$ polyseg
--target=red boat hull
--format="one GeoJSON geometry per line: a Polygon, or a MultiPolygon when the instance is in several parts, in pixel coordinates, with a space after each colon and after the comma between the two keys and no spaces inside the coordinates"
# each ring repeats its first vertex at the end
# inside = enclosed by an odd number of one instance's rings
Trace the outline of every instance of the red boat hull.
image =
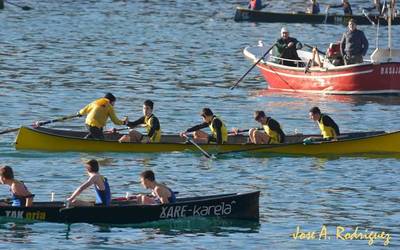
{"type": "Polygon", "coordinates": [[[381,94],[400,93],[400,62],[391,62],[375,64],[367,64],[337,67],[332,69],[327,69],[316,67],[311,68],[306,74],[303,68],[288,67],[277,64],[266,62],[268,63],[260,63],[257,65],[268,84],[270,89],[297,92],[312,92],[330,94],[381,94]]]}

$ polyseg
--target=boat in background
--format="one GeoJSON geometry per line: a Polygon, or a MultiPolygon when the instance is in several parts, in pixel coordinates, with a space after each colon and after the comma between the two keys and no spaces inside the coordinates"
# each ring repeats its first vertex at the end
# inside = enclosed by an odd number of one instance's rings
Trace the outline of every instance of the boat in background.
{"type": "MultiPolygon", "coordinates": [[[[282,23],[298,23],[321,24],[325,24],[346,25],[351,18],[355,19],[356,23],[359,25],[369,25],[373,24],[388,25],[388,22],[385,17],[377,15],[355,15],[349,16],[349,15],[327,14],[310,14],[302,12],[288,13],[282,13],[253,10],[247,8],[241,7],[237,7],[234,19],[237,22],[247,21],[252,22],[282,23]]],[[[400,25],[400,16],[396,16],[392,21],[391,25],[400,25]]]]}
{"type": "Polygon", "coordinates": [[[173,203],[154,205],[142,205],[138,204],[134,201],[124,201],[112,202],[110,206],[88,206],[66,207],[65,202],[34,202],[31,207],[0,206],[0,217],[11,219],[19,219],[63,223],[96,223],[119,224],[130,224],[141,223],[169,219],[177,219],[191,217],[216,217],[232,219],[250,220],[259,221],[259,201],[260,191],[255,192],[216,195],[182,198],[177,198],[177,202],[173,203]]]}
{"type": "MultiPolygon", "coordinates": [[[[304,92],[328,94],[387,94],[400,93],[400,50],[391,48],[391,19],[388,19],[388,48],[382,48],[377,47],[371,55],[369,59],[364,59],[363,63],[357,64],[336,66],[338,61],[331,60],[326,56],[319,54],[319,58],[323,65],[315,67],[313,60],[312,53],[304,50],[298,50],[299,60],[291,60],[275,57],[270,53],[260,60],[269,48],[264,47],[262,41],[258,46],[248,47],[244,48],[244,55],[255,63],[258,62],[257,66],[268,84],[268,88],[278,90],[296,92],[304,92]],[[291,61],[297,66],[287,66],[283,65],[285,61],[291,61]]],[[[391,14],[391,7],[387,12],[391,14]]],[[[338,52],[340,57],[340,49],[338,52]]]]}
{"type": "MultiPolygon", "coordinates": [[[[256,153],[287,155],[306,155],[310,156],[327,155],[347,155],[370,154],[400,154],[400,131],[389,133],[382,131],[342,133],[337,141],[328,141],[320,142],[309,145],[303,145],[303,139],[310,137],[317,137],[321,135],[305,135],[301,134],[291,135],[286,135],[284,144],[263,144],[265,145],[247,143],[248,137],[244,135],[229,136],[228,143],[220,145],[214,144],[200,144],[202,149],[218,155],[237,152],[256,153]]],[[[15,146],[17,150],[38,150],[52,152],[74,151],[79,152],[123,152],[146,153],[153,153],[183,151],[199,151],[194,145],[188,143],[178,135],[163,135],[160,143],[119,143],[118,140],[123,134],[105,134],[106,140],[83,139],[88,132],[80,131],[71,131],[50,129],[41,127],[37,128],[21,127],[16,138],[15,146]]]]}

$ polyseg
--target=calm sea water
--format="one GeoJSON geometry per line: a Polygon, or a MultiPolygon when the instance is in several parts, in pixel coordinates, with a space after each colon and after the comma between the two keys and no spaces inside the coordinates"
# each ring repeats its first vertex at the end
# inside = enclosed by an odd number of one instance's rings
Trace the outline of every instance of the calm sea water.
{"type": "MultiPolygon", "coordinates": [[[[261,40],[270,45],[279,35],[280,24],[233,23],[234,7],[246,1],[186,1],[182,0],[146,1],[40,1],[13,2],[34,7],[30,12],[6,4],[6,9],[0,12],[0,130],[30,124],[37,119],[45,120],[75,113],[89,102],[111,91],[118,97],[116,106],[119,116],[128,115],[132,120],[140,116],[142,102],[149,98],[155,101],[155,113],[159,117],[165,133],[176,133],[200,121],[199,112],[205,106],[212,108],[231,127],[248,128],[256,125],[252,119],[252,111],[262,109],[280,121],[287,133],[297,130],[304,133],[315,133],[319,128],[307,118],[309,107],[316,105],[334,117],[342,131],[381,130],[399,130],[400,99],[396,96],[327,96],[263,92],[266,85],[255,69],[234,92],[228,89],[252,64],[242,56],[242,49],[261,40]]],[[[123,195],[127,192],[144,192],[138,181],[138,174],[145,169],[154,169],[159,180],[168,184],[182,196],[261,190],[260,207],[260,223],[197,219],[119,227],[84,224],[74,224],[70,228],[63,224],[0,222],[0,246],[5,249],[36,249],[45,247],[50,249],[105,248],[131,249],[136,247],[159,249],[193,248],[202,249],[228,248],[245,249],[367,249],[369,240],[335,240],[336,229],[342,227],[351,233],[358,227],[359,232],[388,232],[391,236],[389,246],[395,248],[400,246],[399,186],[400,164],[397,158],[354,157],[315,158],[311,157],[245,157],[233,155],[210,161],[198,154],[180,153],[167,154],[65,153],[19,152],[12,147],[15,134],[5,134],[0,137],[0,163],[12,166],[17,174],[36,195],[36,200],[49,200],[52,191],[58,200],[64,199],[86,178],[82,164],[83,160],[95,158],[101,162],[101,172],[109,178],[114,196],[123,195]],[[291,235],[299,225],[303,231],[320,231],[324,224],[331,239],[313,240],[295,240],[291,235]]],[[[340,39],[344,26],[293,24],[288,26],[292,36],[304,42],[324,48],[331,42],[340,39]]],[[[303,10],[306,1],[271,1],[276,10],[303,10]]],[[[83,119],[53,125],[58,128],[83,129],[83,119]]],[[[376,31],[372,26],[361,27],[369,38],[372,50],[375,46],[376,31]]],[[[381,27],[379,45],[386,45],[386,31],[381,27]]],[[[394,45],[399,43],[399,27],[393,27],[394,45]]],[[[8,196],[8,188],[0,185],[0,197],[8,196]]],[[[358,11],[362,1],[353,1],[353,11],[358,11]]],[[[383,239],[372,242],[374,247],[383,247],[383,239]]],[[[81,196],[93,198],[91,190],[81,196]]]]}

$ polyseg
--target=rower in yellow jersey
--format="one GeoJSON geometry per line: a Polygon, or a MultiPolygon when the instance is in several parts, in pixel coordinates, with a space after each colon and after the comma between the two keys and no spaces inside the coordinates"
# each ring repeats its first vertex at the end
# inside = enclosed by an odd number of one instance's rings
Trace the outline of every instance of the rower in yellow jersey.
{"type": "Polygon", "coordinates": [[[104,97],[96,100],[86,106],[78,112],[79,116],[87,115],[86,118],[85,123],[90,133],[84,138],[98,139],[103,140],[104,138],[103,132],[103,128],[106,124],[108,118],[110,117],[113,123],[117,125],[124,125],[128,123],[128,118],[126,117],[122,120],[118,119],[116,115],[114,110],[114,106],[116,101],[116,97],[111,93],[107,93],[104,97]]]}
{"type": "Polygon", "coordinates": [[[201,115],[203,119],[203,123],[190,128],[185,131],[180,133],[181,137],[185,137],[187,133],[192,132],[194,136],[194,140],[199,143],[207,143],[214,142],[218,144],[222,144],[227,142],[228,138],[228,133],[225,125],[223,121],[218,117],[214,115],[210,108],[203,108],[201,115]],[[205,132],[199,129],[209,127],[211,131],[211,135],[209,135],[205,132]]]}
{"type": "Polygon", "coordinates": [[[135,121],[126,123],[126,125],[131,128],[134,128],[139,125],[143,124],[145,127],[147,132],[147,136],[145,137],[139,132],[133,129],[129,131],[129,135],[125,135],[120,138],[119,142],[140,142],[149,143],[160,142],[161,138],[161,133],[162,133],[159,121],[157,117],[153,114],[153,110],[154,104],[151,100],[146,100],[143,105],[143,116],[135,121]]]}
{"type": "Polygon", "coordinates": [[[285,138],[285,135],[280,125],[277,121],[272,118],[265,115],[264,111],[255,111],[254,114],[254,119],[258,122],[263,126],[263,132],[259,131],[258,132],[258,128],[253,128],[249,130],[249,137],[251,142],[255,144],[276,144],[283,143],[285,138]]]}
{"type": "MultiPolygon", "coordinates": [[[[318,107],[314,107],[310,109],[309,113],[310,119],[316,121],[318,124],[324,141],[336,140],[338,138],[336,137],[340,135],[339,127],[338,126],[331,117],[325,114],[322,114],[319,108],[318,107]]],[[[309,142],[315,141],[315,138],[307,138],[303,141],[307,144],[309,142]]]]}

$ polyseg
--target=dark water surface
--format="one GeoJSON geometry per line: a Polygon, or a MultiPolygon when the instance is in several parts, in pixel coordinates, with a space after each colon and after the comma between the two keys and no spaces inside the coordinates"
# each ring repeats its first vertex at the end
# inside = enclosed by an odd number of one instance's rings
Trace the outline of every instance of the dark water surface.
{"type": "MultiPolygon", "coordinates": [[[[200,121],[199,111],[205,106],[212,108],[231,127],[249,128],[256,125],[252,119],[252,111],[262,109],[280,121],[286,133],[300,132],[315,133],[319,129],[307,118],[309,107],[316,105],[334,117],[342,131],[379,130],[399,130],[399,96],[326,96],[264,92],[265,83],[255,69],[234,92],[228,89],[252,64],[242,56],[242,49],[261,40],[270,45],[279,35],[280,24],[233,23],[234,7],[246,1],[185,1],[181,0],[147,1],[15,1],[16,4],[33,6],[34,10],[24,11],[6,4],[6,9],[0,12],[0,130],[29,124],[38,119],[45,120],[75,113],[87,103],[109,91],[119,97],[116,106],[119,116],[128,115],[132,121],[141,115],[142,102],[148,98],[155,100],[155,113],[160,119],[164,133],[176,133],[200,121]]],[[[138,181],[138,174],[147,168],[156,171],[158,179],[166,183],[183,196],[261,190],[260,207],[261,219],[259,224],[245,222],[196,219],[120,227],[83,224],[73,224],[70,229],[65,224],[0,222],[0,246],[5,249],[25,248],[34,249],[118,248],[130,249],[139,247],[157,249],[195,248],[200,249],[232,248],[239,249],[368,249],[368,240],[336,240],[336,229],[342,227],[352,233],[358,225],[360,231],[389,232],[391,236],[389,247],[400,248],[399,184],[400,166],[397,158],[357,157],[316,158],[310,157],[245,157],[234,155],[209,161],[197,154],[181,153],[164,154],[66,153],[18,152],[12,145],[15,134],[5,134],[0,137],[0,163],[12,166],[17,174],[36,195],[35,200],[50,200],[50,192],[55,192],[58,200],[64,199],[86,178],[81,161],[92,158],[98,158],[102,166],[101,172],[109,178],[114,196],[123,195],[127,192],[144,192],[138,181]],[[319,231],[326,224],[330,239],[314,240],[294,240],[291,236],[298,226],[307,231],[319,231]]],[[[288,26],[292,36],[304,42],[325,48],[330,42],[338,40],[346,27],[342,26],[295,24],[288,26]]],[[[272,1],[277,10],[302,10],[306,1],[272,1]]],[[[83,129],[83,118],[54,125],[60,128],[83,129]]],[[[361,28],[370,40],[370,53],[375,46],[376,30],[370,25],[361,28]]],[[[387,31],[381,27],[379,44],[385,47],[387,31]]],[[[394,45],[399,43],[399,27],[393,27],[394,45]]],[[[3,185],[0,189],[0,197],[8,196],[8,188],[3,185]]],[[[361,1],[352,1],[355,13],[362,6],[361,1]]],[[[383,239],[373,241],[373,246],[383,247],[383,239]]],[[[84,193],[83,197],[93,197],[91,190],[84,193]]]]}

